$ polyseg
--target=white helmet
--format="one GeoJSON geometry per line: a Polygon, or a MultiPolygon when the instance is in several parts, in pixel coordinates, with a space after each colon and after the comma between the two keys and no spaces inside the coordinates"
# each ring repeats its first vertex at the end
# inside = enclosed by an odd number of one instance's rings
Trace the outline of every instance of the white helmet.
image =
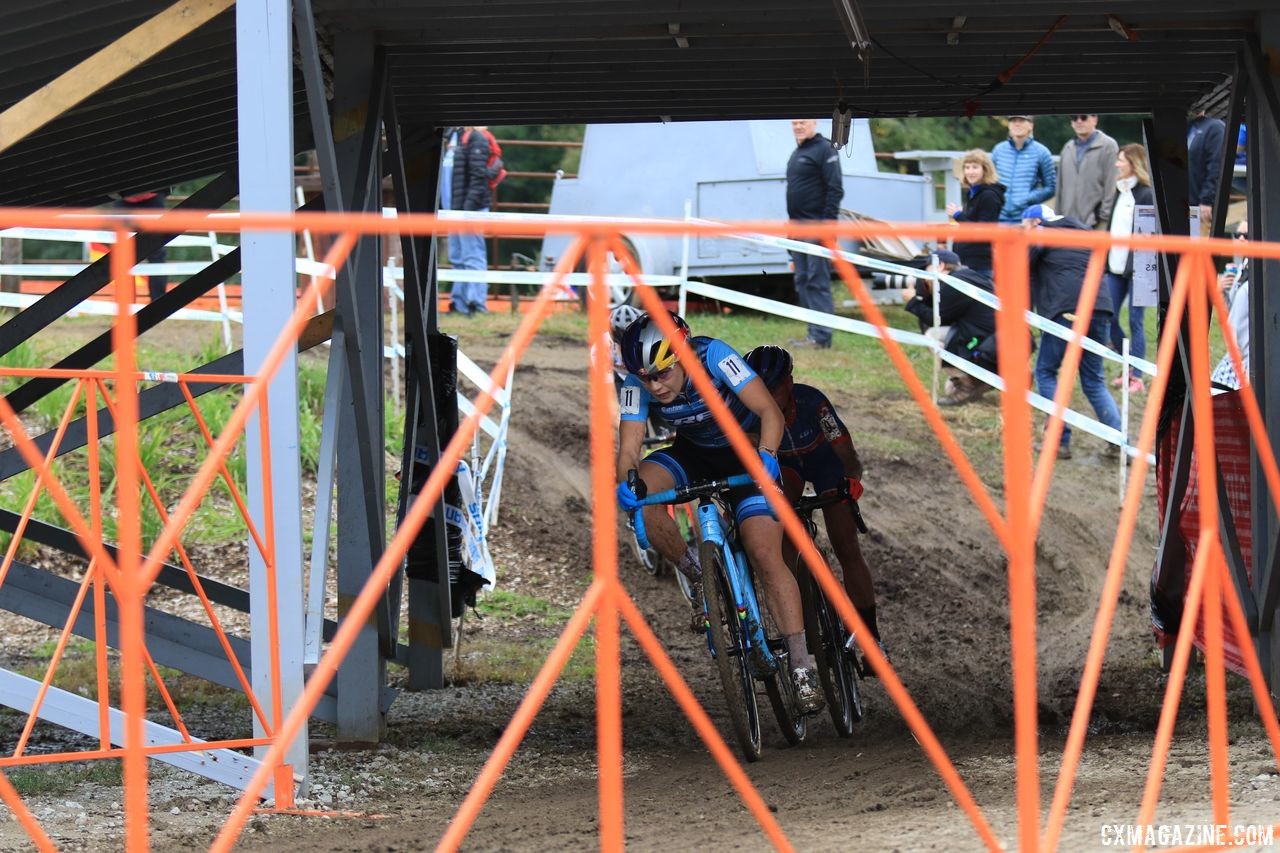
{"type": "Polygon", "coordinates": [[[631,324],[645,315],[644,312],[628,304],[621,304],[614,308],[610,315],[610,327],[614,340],[621,340],[622,335],[631,324]]]}

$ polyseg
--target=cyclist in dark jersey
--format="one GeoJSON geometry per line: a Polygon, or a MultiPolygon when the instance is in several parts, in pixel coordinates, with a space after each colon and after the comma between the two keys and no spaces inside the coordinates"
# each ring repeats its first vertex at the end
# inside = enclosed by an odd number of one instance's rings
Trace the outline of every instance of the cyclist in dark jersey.
{"type": "MultiPolygon", "coordinates": [[[[744,472],[744,467],[679,360],[672,345],[649,315],[629,325],[622,342],[622,356],[630,374],[621,388],[619,404],[621,417],[617,463],[618,501],[624,512],[638,509],[638,497],[627,483],[628,472],[636,468],[646,494],[710,478],[718,479],[744,472]],[[654,406],[677,432],[673,444],[640,460],[645,420],[654,406]]],[[[798,585],[782,558],[782,530],[758,486],[735,488],[728,496],[744,548],[763,585],[766,599],[781,633],[787,636],[792,674],[802,712],[820,710],[823,700],[806,642],[798,585]]],[[[783,416],[765,386],[728,344],[709,337],[688,337],[688,325],[674,313],[672,319],[705,368],[721,398],[741,426],[757,443],[761,461],[772,478],[778,477],[777,447],[783,431],[783,416]]],[[[701,574],[696,550],[685,543],[674,520],[659,506],[644,507],[644,523],[654,546],[696,585],[701,574]]],[[[697,630],[702,630],[701,594],[694,596],[697,630]]]]}
{"type": "MultiPolygon", "coordinates": [[[[784,435],[778,449],[784,493],[792,503],[802,494],[806,482],[812,483],[818,495],[836,491],[847,480],[851,497],[856,500],[864,493],[861,481],[863,466],[849,433],[830,401],[815,387],[793,382],[791,356],[785,349],[775,346],[762,346],[749,351],[746,362],[767,385],[785,417],[784,435]]],[[[846,501],[823,508],[827,534],[843,573],[845,589],[860,616],[883,651],[877,620],[875,595],[871,572],[861,552],[853,509],[846,501]]]]}

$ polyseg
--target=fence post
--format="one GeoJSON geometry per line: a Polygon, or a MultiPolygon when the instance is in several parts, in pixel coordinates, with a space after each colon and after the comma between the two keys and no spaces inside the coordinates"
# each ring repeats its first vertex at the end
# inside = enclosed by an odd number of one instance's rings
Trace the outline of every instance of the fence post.
{"type": "MultiPolygon", "coordinates": [[[[21,264],[23,260],[22,240],[18,238],[0,238],[0,263],[9,264],[21,264]]],[[[0,280],[0,292],[20,293],[21,277],[17,275],[1,275],[0,280]]]]}
{"type": "MultiPolygon", "coordinates": [[[[685,315],[687,307],[688,264],[690,235],[686,229],[683,236],[682,249],[682,259],[680,276],[678,304],[678,312],[681,316],[685,315]]],[[[684,203],[684,216],[686,223],[692,219],[692,199],[686,199],[684,203]]]]}

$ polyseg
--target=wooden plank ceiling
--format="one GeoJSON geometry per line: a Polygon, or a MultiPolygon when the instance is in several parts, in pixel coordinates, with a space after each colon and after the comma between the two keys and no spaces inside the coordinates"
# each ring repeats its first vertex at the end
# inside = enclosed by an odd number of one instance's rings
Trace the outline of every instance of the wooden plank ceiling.
{"type": "MultiPolygon", "coordinates": [[[[386,51],[401,119],[446,125],[771,118],[828,114],[841,98],[863,116],[1100,112],[1145,112],[1155,106],[1219,102],[1236,57],[1264,0],[1079,0],[1069,3],[1040,0],[855,0],[872,41],[865,65],[848,43],[834,0],[383,0],[313,0],[326,61],[335,32],[370,29],[386,51]]],[[[234,9],[205,26],[7,151],[0,152],[0,204],[96,204],[113,193],[155,188],[232,167],[236,156],[234,9]]],[[[167,6],[166,0],[6,0],[0,14],[0,109],[8,107],[167,6]]],[[[295,75],[299,148],[309,147],[301,73],[295,75]]]]}

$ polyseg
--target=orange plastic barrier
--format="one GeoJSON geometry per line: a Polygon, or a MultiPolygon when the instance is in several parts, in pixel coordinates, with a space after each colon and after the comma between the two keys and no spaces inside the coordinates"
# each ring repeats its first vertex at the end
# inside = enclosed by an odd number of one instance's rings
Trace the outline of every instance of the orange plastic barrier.
{"type": "MultiPolygon", "coordinates": [[[[965,239],[992,241],[998,297],[999,370],[1006,387],[1002,396],[1005,512],[990,495],[897,343],[881,334],[888,355],[1008,555],[1016,746],[1017,842],[1020,850],[1056,850],[1070,800],[1129,547],[1182,319],[1188,317],[1202,508],[1199,545],[1137,824],[1153,822],[1197,618],[1205,619],[1211,798],[1215,821],[1228,823],[1227,729],[1222,642],[1223,612],[1240,637],[1248,634],[1219,537],[1209,385],[1209,315],[1215,310],[1242,385],[1243,405],[1268,487],[1280,496],[1280,474],[1213,275],[1212,256],[1236,251],[1230,241],[1134,236],[1126,245],[1182,254],[1158,351],[1158,375],[1152,386],[1076,704],[1047,819],[1041,823],[1039,748],[1037,734],[1035,539],[1056,456],[1047,452],[1033,466],[1028,335],[1021,315],[1029,304],[1028,247],[1036,244],[1085,247],[1093,252],[1073,327],[1078,334],[1089,327],[1110,236],[1096,232],[1032,231],[977,225],[964,226],[965,239]]],[[[127,721],[124,747],[35,757],[18,748],[0,767],[43,761],[118,758],[124,763],[127,848],[140,851],[148,846],[147,755],[184,748],[208,749],[211,744],[146,747],[142,737],[148,671],[177,722],[179,716],[146,652],[141,608],[163,558],[175,549],[194,578],[178,536],[216,477],[230,484],[224,461],[251,416],[268,426],[265,390],[331,279],[317,279],[303,297],[257,377],[217,377],[215,381],[246,383],[244,397],[215,441],[188,390],[187,398],[209,452],[179,505],[164,517],[164,530],[146,555],[141,554],[139,494],[159,500],[136,454],[137,386],[133,317],[123,310],[113,331],[117,361],[113,371],[0,370],[0,375],[59,376],[79,383],[47,454],[39,452],[2,396],[0,420],[38,477],[23,512],[24,526],[41,489],[53,498],[92,557],[75,608],[93,591],[97,614],[107,593],[119,607],[122,674],[118,688],[127,721]],[[101,544],[101,494],[93,489],[86,519],[53,475],[52,462],[77,400],[101,397],[115,418],[120,558],[112,560],[101,544]]],[[[554,307],[551,296],[584,254],[593,277],[588,302],[594,579],[438,845],[445,850],[458,849],[591,619],[595,620],[601,847],[621,851],[624,838],[619,633],[624,621],[774,847],[791,849],[778,823],[641,615],[618,575],[614,497],[612,387],[607,331],[606,251],[620,259],[659,326],[671,335],[675,328],[622,242],[621,223],[501,223],[503,234],[571,233],[577,238],[557,265],[556,275],[532,304],[490,377],[499,389],[554,307]]],[[[265,758],[212,847],[229,851],[269,782],[275,784],[277,810],[291,808],[292,780],[283,758],[394,575],[494,399],[483,391],[475,400],[476,411],[463,421],[305,686],[300,702],[285,712],[277,685],[265,709],[238,674],[268,738],[211,745],[271,744],[265,758]]],[[[360,233],[432,234],[441,227],[432,217],[304,214],[289,217],[243,214],[235,221],[182,210],[132,223],[91,213],[0,210],[0,225],[107,227],[118,230],[112,275],[127,282],[134,254],[128,227],[149,231],[306,229],[338,235],[326,261],[340,267],[360,233]]],[[[780,493],[763,492],[836,610],[858,639],[864,655],[984,845],[998,851],[1001,841],[891,665],[874,643],[849,599],[780,493]]],[[[626,233],[729,235],[746,231],[808,239],[835,248],[837,240],[893,233],[938,239],[957,236],[954,227],[929,225],[752,223],[729,226],[657,221],[625,224],[626,233]]],[[[747,471],[763,483],[767,477],[756,451],[711,387],[710,378],[686,342],[676,335],[674,346],[692,382],[702,393],[747,471]]],[[[1046,439],[1054,447],[1082,354],[1078,339],[1068,346],[1046,439]]],[[[884,331],[885,319],[851,265],[838,256],[834,265],[868,320],[884,331]]],[[[0,769],[0,795],[41,850],[53,846],[0,769]]],[[[1251,644],[1244,643],[1245,664],[1258,705],[1270,708],[1267,686],[1251,644]]],[[[274,573],[273,532],[269,513],[261,531],[246,520],[248,534],[274,573]]],[[[1280,724],[1269,713],[1262,716],[1274,752],[1280,757],[1280,724]]],[[[1252,257],[1280,259],[1280,244],[1252,244],[1252,257]]],[[[96,480],[96,420],[89,415],[89,455],[96,480]]],[[[103,665],[99,674],[99,698],[104,708],[111,692],[103,665]]],[[[490,233],[496,224],[450,224],[457,230],[490,233]]],[[[70,627],[60,637],[45,688],[65,647],[70,627]]],[[[2,584],[22,526],[0,568],[2,584]]]]}

